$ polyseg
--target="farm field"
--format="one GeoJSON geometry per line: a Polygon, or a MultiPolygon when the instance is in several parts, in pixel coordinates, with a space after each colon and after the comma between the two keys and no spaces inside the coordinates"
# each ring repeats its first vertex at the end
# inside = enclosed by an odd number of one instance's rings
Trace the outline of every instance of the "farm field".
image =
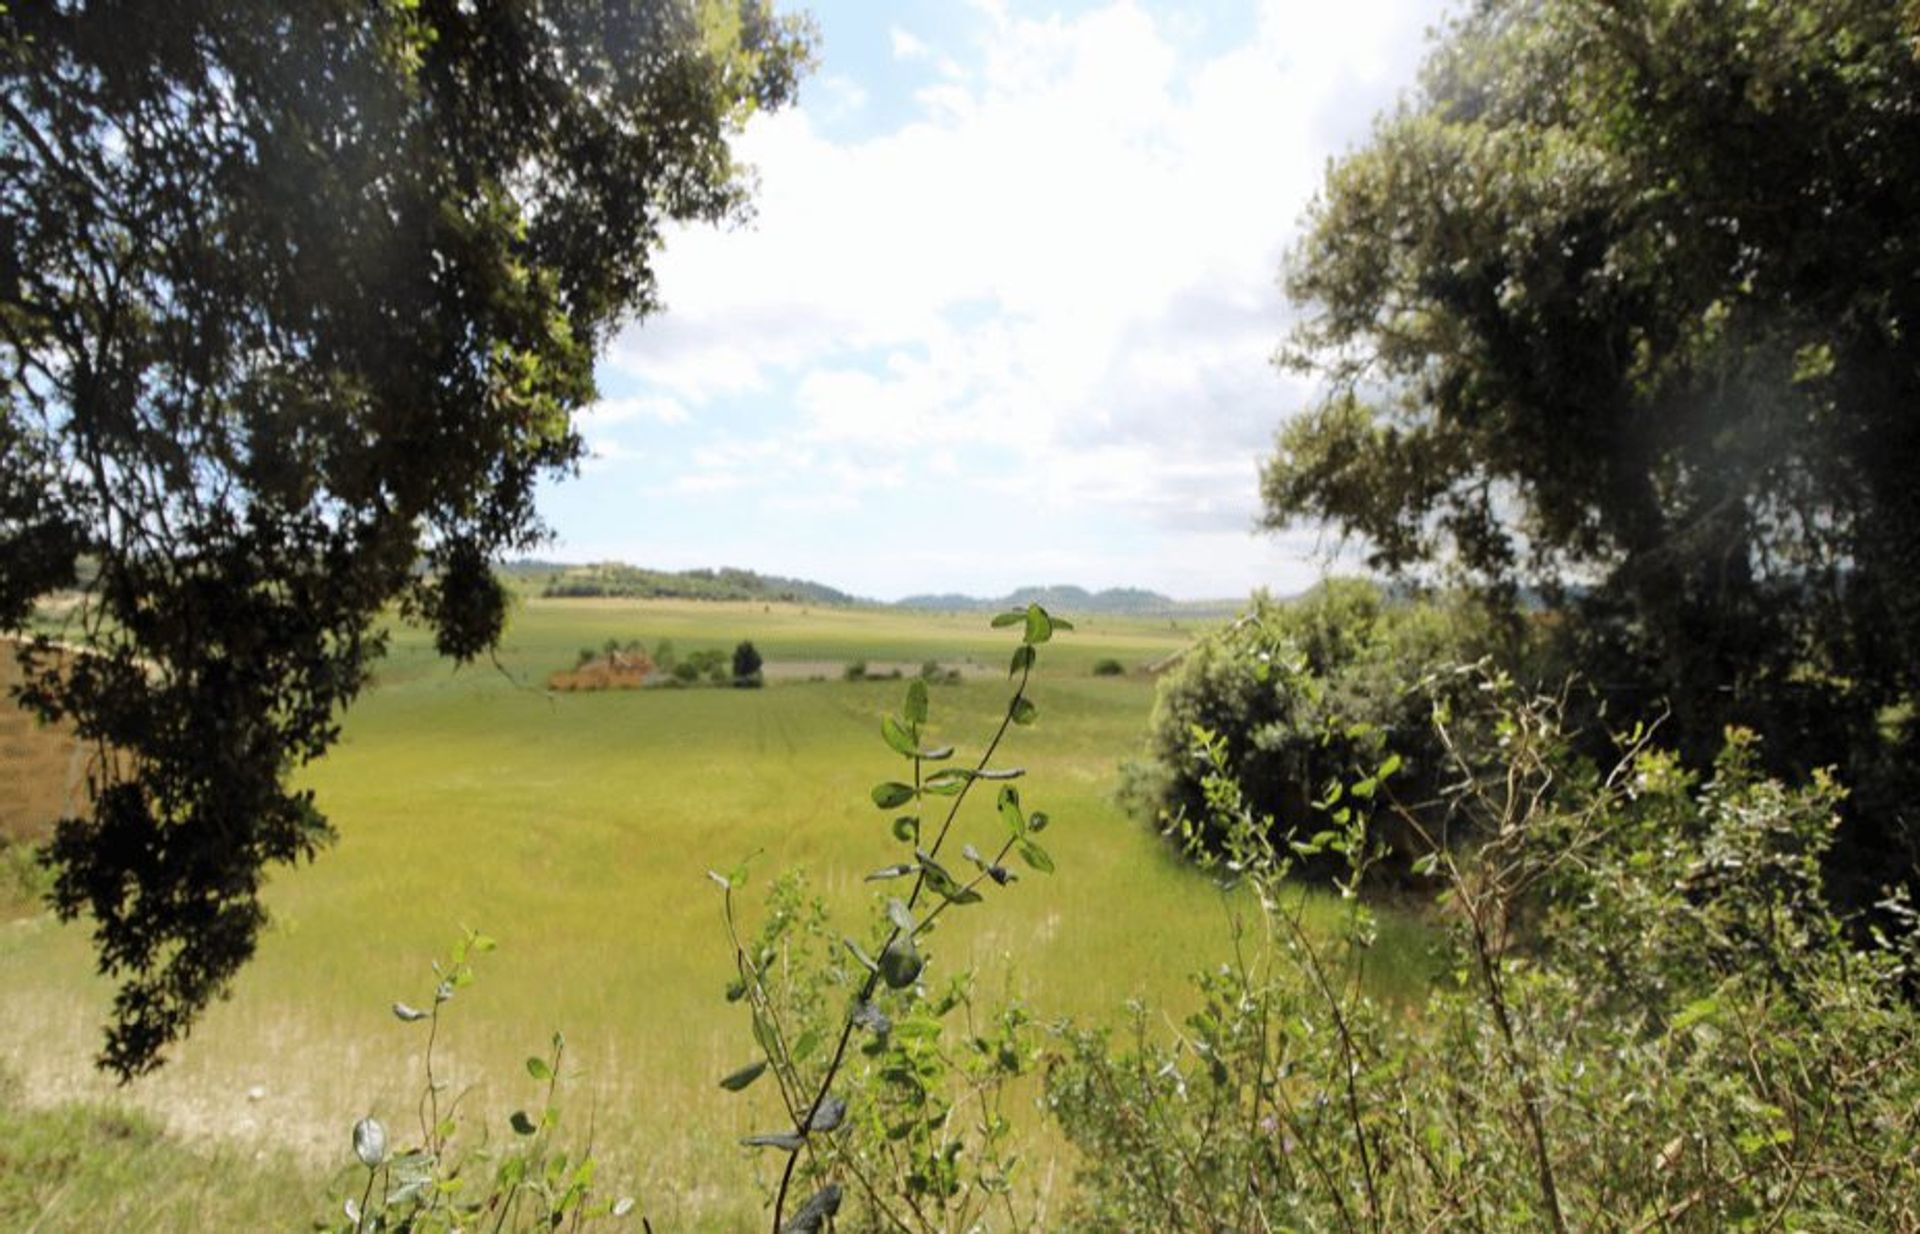
{"type": "MultiPolygon", "coordinates": [[[[750,860],[749,922],[775,871],[800,869],[834,912],[836,932],[865,936],[880,893],[861,876],[900,854],[867,789],[901,767],[878,737],[878,717],[900,705],[902,681],[784,680],[761,690],[689,689],[546,695],[537,683],[607,639],[673,640],[680,653],[752,639],[769,662],[974,664],[964,682],[932,689],[934,736],[976,753],[1004,706],[1003,665],[1016,641],[982,617],[707,602],[524,599],[497,662],[453,671],[417,632],[400,629],[376,685],[349,714],[337,750],[302,774],[341,837],[313,866],[279,873],[269,895],[275,922],[229,1001],[213,1009],[163,1072],[122,1092],[89,1070],[108,988],[92,976],[85,932],[38,915],[0,926],[0,1065],[31,1107],[95,1101],[146,1115],[172,1133],[284,1178],[293,1169],[320,1180],[346,1164],[350,1123],[374,1111],[405,1136],[414,1123],[423,1027],[396,1022],[389,1004],[431,998],[430,962],[471,926],[500,940],[447,1011],[441,1057],[456,1089],[480,1080],[461,1110],[503,1131],[506,1114],[537,1099],[521,1063],[560,1030],[568,1040],[564,1104],[576,1133],[591,1119],[603,1176],[625,1179],[659,1230],[750,1229],[761,1202],[755,1160],[734,1141],[773,1119],[773,1093],[723,1094],[714,1082],[752,1056],[744,1012],[721,997],[732,971],[717,891],[704,872],[750,860]]],[[[1152,681],[1136,669],[1185,645],[1195,631],[1164,620],[1092,618],[1044,649],[1033,689],[1039,724],[1012,732],[998,761],[1027,768],[1024,796],[1055,819],[1047,838],[1060,872],[1028,875],[981,906],[950,914],[930,944],[934,970],[976,965],[988,1000],[1019,995],[1039,1014],[1111,1020],[1133,996],[1177,1009],[1189,971],[1218,959],[1225,939],[1219,893],[1122,814],[1112,800],[1119,762],[1137,749],[1153,699],[1152,681]],[[1092,664],[1110,656],[1135,672],[1095,678],[1092,664]]],[[[961,815],[961,838],[990,839],[999,825],[984,794],[961,815]]],[[[1418,948],[1390,926],[1382,955],[1413,966],[1418,948]]]]}

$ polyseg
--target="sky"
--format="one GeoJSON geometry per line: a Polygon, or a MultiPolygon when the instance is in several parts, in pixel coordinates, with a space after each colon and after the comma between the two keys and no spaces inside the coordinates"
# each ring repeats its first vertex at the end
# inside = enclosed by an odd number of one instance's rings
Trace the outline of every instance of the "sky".
{"type": "Polygon", "coordinates": [[[1364,141],[1374,117],[1409,87],[1445,0],[1112,0],[813,0],[821,60],[794,107],[751,119],[735,145],[758,179],[753,219],[742,226],[672,230],[655,266],[665,311],[621,332],[597,366],[601,398],[578,422],[591,454],[579,476],[543,487],[539,506],[557,539],[542,556],[675,569],[732,566],[812,579],[873,599],[943,591],[995,597],[1023,584],[1145,587],[1186,599],[1301,590],[1333,564],[1338,540],[1315,529],[1258,533],[1258,466],[1281,422],[1311,400],[1313,388],[1271,364],[1290,320],[1278,273],[1330,159],[1364,141]]]}

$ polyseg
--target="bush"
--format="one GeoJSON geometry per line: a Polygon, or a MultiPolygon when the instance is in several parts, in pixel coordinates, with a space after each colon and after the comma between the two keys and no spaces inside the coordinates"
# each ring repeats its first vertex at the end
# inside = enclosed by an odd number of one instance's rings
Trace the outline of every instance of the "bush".
{"type": "MultiPolygon", "coordinates": [[[[1281,604],[1260,593],[1228,628],[1202,639],[1160,682],[1148,734],[1146,760],[1125,769],[1122,793],[1134,813],[1210,852],[1218,849],[1214,817],[1208,807],[1208,768],[1193,759],[1194,732],[1203,729],[1222,743],[1225,768],[1258,816],[1272,819],[1278,841],[1321,831],[1328,816],[1318,806],[1349,784],[1361,783],[1388,752],[1398,755],[1407,800],[1431,800],[1440,790],[1442,760],[1430,721],[1431,709],[1470,687],[1462,677],[1441,672],[1441,666],[1477,660],[1495,646],[1494,631],[1471,608],[1428,602],[1390,603],[1377,587],[1361,581],[1333,580],[1300,599],[1281,604]]],[[[1382,827],[1393,844],[1393,857],[1379,872],[1403,877],[1410,861],[1403,828],[1385,818],[1382,827]]]]}
{"type": "Polygon", "coordinates": [[[763,659],[751,641],[742,641],[736,647],[732,656],[732,683],[739,688],[758,688],[763,684],[762,671],[763,659]]]}
{"type": "MultiPolygon", "coordinates": [[[[1201,1006],[1170,1036],[1143,1005],[1121,1035],[1067,1028],[1047,1066],[1046,1096],[1081,1161],[1080,1190],[1056,1230],[1748,1230],[1920,1229],[1920,1126],[1920,1017],[1908,995],[1918,957],[1905,900],[1894,905],[1910,932],[1859,947],[1826,904],[1821,874],[1842,792],[1823,775],[1794,788],[1758,775],[1754,738],[1736,731],[1704,784],[1634,730],[1615,761],[1595,764],[1561,726],[1561,705],[1516,698],[1505,683],[1468,673],[1472,695],[1504,699],[1483,721],[1498,759],[1471,750],[1454,735],[1467,710],[1441,711],[1433,732],[1451,786],[1442,822],[1487,837],[1472,853],[1457,852],[1423,817],[1404,820],[1427,847],[1421,862],[1443,886],[1444,978],[1414,1007],[1380,1007],[1360,980],[1378,925],[1360,897],[1348,895],[1346,925],[1330,937],[1302,928],[1305,888],[1288,878],[1296,854],[1241,793],[1222,738],[1199,732],[1191,751],[1204,779],[1216,870],[1256,886],[1226,901],[1236,920],[1229,960],[1196,978],[1201,1006]]],[[[1338,856],[1350,892],[1378,855],[1365,814],[1391,810],[1377,784],[1347,818],[1304,846],[1338,856]]]]}
{"type": "Polygon", "coordinates": [[[358,1165],[351,1190],[337,1198],[330,1221],[316,1226],[340,1234],[366,1234],[370,1231],[446,1234],[479,1229],[527,1234],[558,1229],[619,1228],[637,1205],[632,1196],[608,1195],[596,1184],[591,1129],[580,1143],[570,1145],[560,1131],[563,1115],[556,1096],[565,1058],[565,1038],[556,1032],[547,1051],[527,1058],[526,1070],[536,1086],[525,1109],[515,1112],[493,1136],[458,1115],[462,1094],[449,1096],[439,1048],[443,1021],[451,1000],[474,981],[474,960],[495,947],[492,938],[469,931],[445,959],[433,962],[434,989],[422,1008],[398,1001],[390,1007],[396,1019],[423,1038],[417,1137],[402,1145],[394,1137],[414,1134],[368,1114],[353,1125],[351,1140],[358,1165]]]}
{"type": "Polygon", "coordinates": [[[920,667],[918,677],[929,684],[951,685],[960,683],[962,679],[961,670],[944,668],[937,660],[926,660],[920,667]]]}
{"type": "Polygon", "coordinates": [[[726,995],[751,1017],[751,1047],[743,1041],[742,1066],[720,1082],[734,1091],[767,1077],[779,1091],[775,1129],[747,1137],[744,1143],[768,1151],[779,1173],[770,1226],[773,1231],[949,1231],[1044,1228],[1031,1213],[1031,1190],[1015,1188],[1018,1157],[1011,1151],[1011,1085],[1030,1069],[1036,1053],[1031,1023],[1019,1009],[994,1012],[975,1004],[971,971],[949,965],[965,948],[936,952],[937,930],[948,911],[999,899],[1020,876],[1008,864],[1047,875],[1055,866],[1042,842],[1049,818],[1021,798],[1018,768],[993,766],[1013,728],[1031,723],[1037,710],[1026,692],[1040,645],[1067,626],[1034,606],[1027,613],[1011,694],[990,740],[963,764],[952,746],[930,740],[928,683],[910,681],[901,710],[882,719],[880,731],[898,774],[870,789],[871,804],[892,819],[893,862],[867,876],[898,891],[852,936],[829,930],[825,910],[790,879],[779,880],[761,927],[750,934],[739,917],[738,891],[747,871],[711,875],[719,886],[738,976],[726,995]],[[992,793],[998,843],[960,845],[953,821],[978,787],[992,793]]]}
{"type": "Polygon", "coordinates": [[[859,659],[848,663],[843,670],[843,679],[847,681],[861,681],[867,677],[868,665],[867,660],[859,659]]]}
{"type": "Polygon", "coordinates": [[[14,909],[27,909],[39,911],[52,887],[53,877],[51,870],[40,860],[38,846],[0,834],[0,917],[14,909]]]}
{"type": "Polygon", "coordinates": [[[1125,674],[1126,670],[1124,665],[1119,660],[1111,658],[1103,658],[1096,661],[1092,668],[1092,676],[1120,676],[1125,674]]]}

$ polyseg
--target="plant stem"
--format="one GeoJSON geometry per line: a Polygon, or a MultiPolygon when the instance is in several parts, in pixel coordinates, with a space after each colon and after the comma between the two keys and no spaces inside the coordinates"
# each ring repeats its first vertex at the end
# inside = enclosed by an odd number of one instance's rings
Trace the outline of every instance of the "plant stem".
{"type": "MultiPolygon", "coordinates": [[[[1013,717],[1031,676],[1032,667],[1030,661],[1022,670],[1020,679],[997,729],[974,766],[974,774],[964,781],[931,845],[926,850],[929,857],[936,858],[961,807],[979,776],[987,767],[1013,721],[1013,717]]],[[[850,1009],[845,1017],[831,1060],[803,1117],[796,1121],[795,1133],[805,1139],[814,1118],[844,1063],[845,1053],[856,1024],[850,1009]]],[[[788,1156],[776,1195],[772,1227],[774,1234],[779,1234],[792,1179],[801,1151],[797,1149],[788,1156]]],[[[878,986],[880,975],[877,969],[869,972],[856,1001],[856,1006],[870,1000],[878,986]]],[[[917,873],[914,886],[906,903],[909,909],[915,906],[926,884],[927,876],[924,868],[917,873]]],[[[899,938],[901,931],[896,925],[888,935],[887,946],[899,938]]],[[[919,786],[920,760],[915,758],[916,790],[919,786]]]]}

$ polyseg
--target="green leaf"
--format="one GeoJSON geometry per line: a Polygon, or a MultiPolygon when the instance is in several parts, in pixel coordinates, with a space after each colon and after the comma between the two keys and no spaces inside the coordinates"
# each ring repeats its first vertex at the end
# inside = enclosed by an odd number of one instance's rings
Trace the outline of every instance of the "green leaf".
{"type": "Polygon", "coordinates": [[[761,1076],[766,1071],[768,1064],[766,1060],[760,1060],[734,1071],[719,1081],[720,1086],[728,1091],[737,1092],[745,1089],[761,1076]]]}
{"type": "Polygon", "coordinates": [[[917,867],[912,864],[902,863],[884,867],[865,876],[864,881],[884,881],[912,874],[916,871],[917,867]]]}
{"type": "Polygon", "coordinates": [[[991,624],[992,628],[1004,628],[1019,624],[1028,619],[1027,611],[1020,610],[1012,610],[996,614],[992,619],[991,624]]]}
{"type": "Polygon", "coordinates": [[[881,724],[882,736],[888,746],[901,755],[914,758],[918,747],[913,737],[894,716],[885,716],[881,724]]]}
{"type": "Polygon", "coordinates": [[[1037,871],[1050,874],[1054,872],[1055,868],[1053,861],[1043,848],[1030,839],[1024,839],[1018,846],[1021,857],[1028,865],[1037,871]]]}
{"type": "Polygon", "coordinates": [[[1071,631],[1075,629],[1074,624],[1069,620],[1056,615],[1048,614],[1052,626],[1055,631],[1071,631]]]}
{"type": "Polygon", "coordinates": [[[817,1026],[810,1026],[801,1033],[791,1050],[791,1062],[795,1064],[803,1062],[819,1048],[822,1040],[821,1032],[817,1026]]]}
{"type": "Polygon", "coordinates": [[[1684,1030],[1701,1021],[1711,1019],[1720,1011],[1720,1002],[1716,996],[1709,995],[1690,1003],[1675,1015],[1671,1025],[1674,1030],[1684,1030]]]}
{"type": "Polygon", "coordinates": [[[908,723],[916,727],[925,723],[928,717],[928,691],[925,681],[917,679],[908,684],[904,713],[908,723]]]}
{"type": "Polygon", "coordinates": [[[544,1082],[549,1081],[554,1077],[550,1065],[543,1059],[536,1056],[526,1058],[526,1070],[534,1080],[544,1082]]]}
{"type": "Polygon", "coordinates": [[[804,1142],[804,1136],[793,1132],[781,1132],[779,1133],[764,1133],[748,1136],[739,1141],[746,1147],[769,1147],[776,1148],[789,1152],[797,1151],[804,1142]]]}
{"type": "Polygon", "coordinates": [[[1024,835],[1027,829],[1026,821],[1020,806],[1020,798],[1017,788],[1009,785],[1001,788],[998,799],[998,811],[1012,834],[1017,837],[1024,835]]]}
{"type": "Polygon", "coordinates": [[[1025,628],[1022,641],[1030,646],[1047,642],[1052,636],[1053,624],[1046,611],[1037,604],[1029,605],[1024,615],[1025,628]]]}
{"type": "Polygon", "coordinates": [[[917,840],[919,831],[919,818],[915,816],[899,816],[894,819],[891,828],[893,836],[898,840],[910,843],[917,840]]]}
{"type": "Polygon", "coordinates": [[[955,795],[968,782],[976,779],[990,781],[1011,781],[1025,776],[1024,770],[1019,768],[974,770],[965,768],[943,768],[929,776],[923,786],[923,791],[944,796],[955,795]]]}
{"type": "Polygon", "coordinates": [[[935,893],[959,905],[977,902],[981,899],[978,893],[964,888],[940,864],[921,854],[921,867],[925,873],[927,886],[935,893]]]}
{"type": "Polygon", "coordinates": [[[878,971],[878,965],[853,939],[843,937],[842,941],[843,945],[862,966],[871,972],[878,971]]]}
{"type": "Polygon", "coordinates": [[[883,980],[891,989],[903,989],[912,985],[922,971],[923,961],[909,935],[902,934],[887,944],[879,959],[878,970],[883,980]]]}
{"type": "Polygon", "coordinates": [[[392,1005],[392,1013],[403,1022],[414,1022],[429,1018],[429,1013],[422,1011],[403,1002],[396,1001],[392,1005]]]}
{"type": "Polygon", "coordinates": [[[1013,652],[1008,674],[1010,678],[1022,672],[1031,670],[1036,658],[1036,652],[1033,646],[1024,643],[1013,652]]]}
{"type": "Polygon", "coordinates": [[[946,745],[938,747],[919,749],[915,755],[924,761],[943,761],[952,757],[955,751],[953,746],[946,745]]]}
{"type": "Polygon", "coordinates": [[[1044,831],[1050,822],[1049,816],[1045,812],[1036,811],[1028,817],[1028,830],[1032,833],[1038,833],[1044,831]]]}
{"type": "Polygon", "coordinates": [[[1028,699],[1023,696],[1016,696],[1010,707],[1010,717],[1015,724],[1025,726],[1032,725],[1037,718],[1037,707],[1028,699]]]}
{"type": "Polygon", "coordinates": [[[709,868],[706,872],[707,877],[724,891],[732,889],[733,884],[727,877],[709,868]]]}
{"type": "Polygon", "coordinates": [[[897,898],[889,898],[886,905],[886,913],[889,920],[895,927],[904,932],[911,933],[915,927],[913,916],[905,903],[897,898]]]}
{"type": "Polygon", "coordinates": [[[897,782],[885,782],[874,787],[871,791],[871,797],[877,807],[883,809],[891,809],[904,805],[913,800],[916,794],[912,786],[897,782]]]}
{"type": "Polygon", "coordinates": [[[522,1136],[532,1136],[539,1129],[524,1111],[515,1111],[510,1117],[509,1122],[513,1131],[522,1136]]]}

